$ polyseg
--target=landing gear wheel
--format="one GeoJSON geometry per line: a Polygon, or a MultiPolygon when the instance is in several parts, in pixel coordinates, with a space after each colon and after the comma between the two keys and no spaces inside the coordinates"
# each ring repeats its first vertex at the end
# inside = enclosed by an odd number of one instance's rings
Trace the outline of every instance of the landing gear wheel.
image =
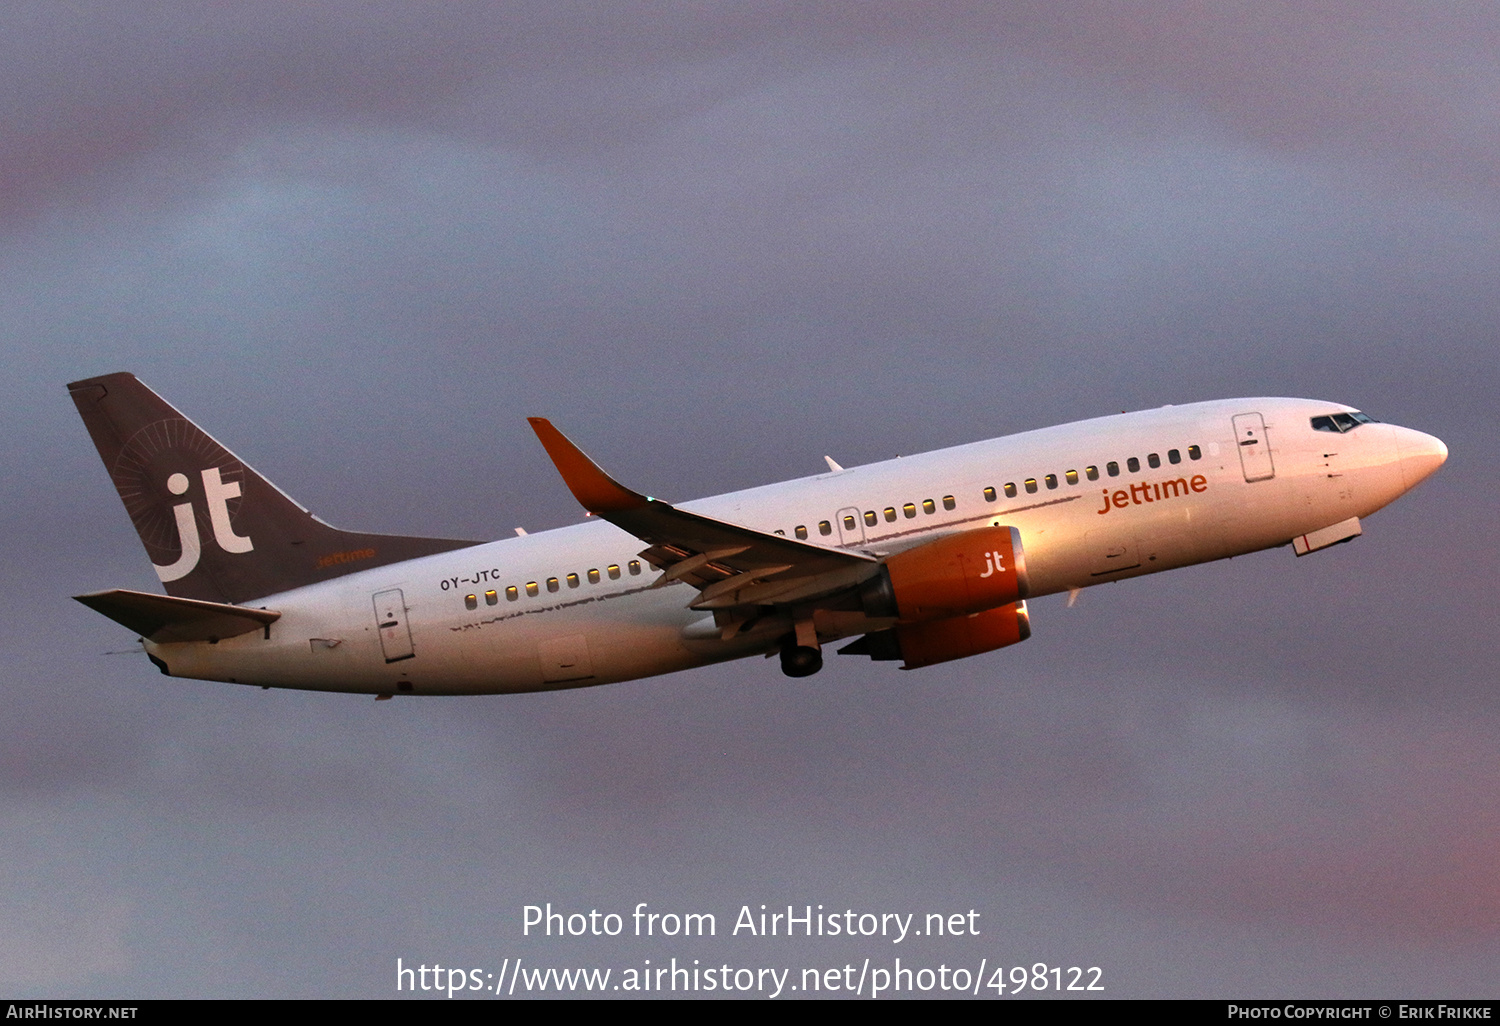
{"type": "Polygon", "coordinates": [[[787,676],[797,678],[810,676],[816,673],[823,667],[822,651],[818,648],[797,645],[795,635],[790,635],[782,642],[780,653],[782,671],[787,676]]]}

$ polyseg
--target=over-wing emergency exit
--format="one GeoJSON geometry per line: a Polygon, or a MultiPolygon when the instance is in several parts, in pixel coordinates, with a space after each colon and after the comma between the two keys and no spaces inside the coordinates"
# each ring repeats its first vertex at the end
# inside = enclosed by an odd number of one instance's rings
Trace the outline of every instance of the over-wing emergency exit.
{"type": "Polygon", "coordinates": [[[852,638],[838,652],[920,668],[991,651],[1030,637],[1026,599],[1279,546],[1304,555],[1359,536],[1364,519],[1432,474],[1448,456],[1441,440],[1334,403],[1286,398],[1231,399],[1097,418],[846,470],[830,459],[828,473],[685,503],[666,503],[620,484],[544,418],[530,424],[573,495],[593,517],[580,525],[487,542],[356,533],[333,528],[296,503],[128,373],[74,381],[68,387],[167,594],[111,588],[76,598],[137,633],[150,660],[166,675],[276,687],[393,695],[510,693],[587,686],[645,677],[752,655],[776,653],[789,677],[817,673],[827,645],[852,638]]]}

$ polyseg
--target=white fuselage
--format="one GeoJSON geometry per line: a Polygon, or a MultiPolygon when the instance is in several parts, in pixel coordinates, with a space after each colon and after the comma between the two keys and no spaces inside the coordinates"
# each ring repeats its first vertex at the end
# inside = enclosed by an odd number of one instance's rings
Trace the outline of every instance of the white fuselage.
{"type": "MultiPolygon", "coordinates": [[[[1382,508],[1436,469],[1446,454],[1441,441],[1409,429],[1369,422],[1345,433],[1313,430],[1310,418],[1351,409],[1337,404],[1295,399],[1241,399],[1169,407],[1058,426],[680,504],[680,508],[758,530],[797,537],[799,525],[810,542],[883,556],[957,531],[997,524],[1020,530],[1032,597],[1260,550],[1382,508]],[[1242,446],[1245,425],[1260,435],[1242,446]]],[[[279,610],[283,616],[267,629],[214,643],[144,644],[174,675],[277,687],[372,693],[461,694],[522,692],[617,682],[772,651],[777,638],[761,630],[723,641],[708,614],[687,608],[698,593],[680,582],[652,588],[658,575],[637,557],[645,544],[603,520],[592,521],[369,570],[245,603],[279,610]]],[[[881,628],[855,613],[817,617],[819,639],[829,641],[881,628]]]]}

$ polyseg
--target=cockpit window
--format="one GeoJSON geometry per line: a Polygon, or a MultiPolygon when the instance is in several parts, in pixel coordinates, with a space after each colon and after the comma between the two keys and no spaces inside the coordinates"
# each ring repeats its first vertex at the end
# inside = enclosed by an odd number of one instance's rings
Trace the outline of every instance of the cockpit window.
{"type": "Polygon", "coordinates": [[[1353,430],[1362,424],[1377,422],[1360,411],[1346,413],[1341,413],[1311,418],[1311,426],[1315,430],[1343,433],[1353,430]]]}

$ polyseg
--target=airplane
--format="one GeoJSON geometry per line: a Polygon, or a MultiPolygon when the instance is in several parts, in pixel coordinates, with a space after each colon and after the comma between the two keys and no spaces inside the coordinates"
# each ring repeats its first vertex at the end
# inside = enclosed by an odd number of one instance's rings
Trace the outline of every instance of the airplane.
{"type": "Polygon", "coordinates": [[[1107,416],[847,469],[827,457],[827,473],[675,505],[620,485],[545,418],[529,423],[570,491],[589,515],[581,524],[488,542],[348,532],[316,518],[127,372],[72,382],[67,386],[167,594],[113,588],[75,598],[138,634],[145,653],[164,675],[270,687],[394,696],[517,693],[603,685],[758,655],[777,655],[786,675],[803,678],[821,669],[825,644],[855,639],[837,651],[917,669],[997,650],[1031,636],[1027,599],[1083,588],[1280,546],[1305,556],[1360,536],[1364,519],[1432,475],[1448,456],[1442,440],[1335,403],[1293,398],[1227,399],[1107,416]]]}

